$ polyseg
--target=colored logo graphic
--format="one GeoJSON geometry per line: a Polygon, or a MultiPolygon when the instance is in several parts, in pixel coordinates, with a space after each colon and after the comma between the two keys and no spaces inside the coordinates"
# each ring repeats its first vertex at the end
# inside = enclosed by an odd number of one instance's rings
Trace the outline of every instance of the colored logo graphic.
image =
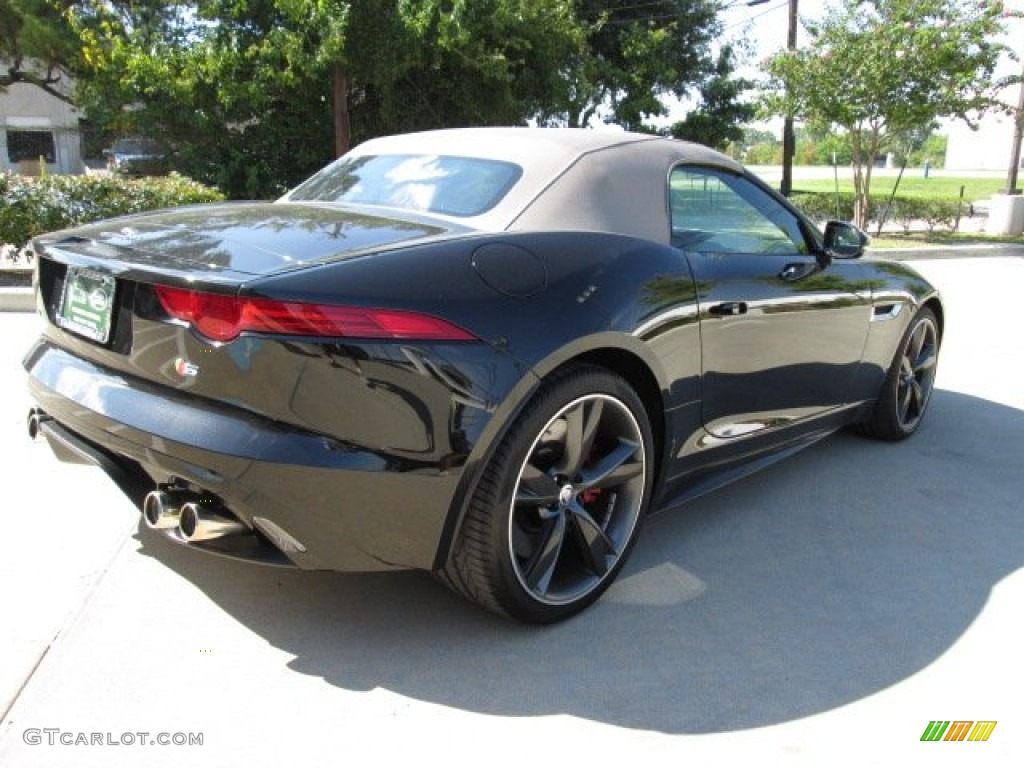
{"type": "Polygon", "coordinates": [[[930,721],[920,740],[925,741],[988,741],[998,721],[930,721]]]}

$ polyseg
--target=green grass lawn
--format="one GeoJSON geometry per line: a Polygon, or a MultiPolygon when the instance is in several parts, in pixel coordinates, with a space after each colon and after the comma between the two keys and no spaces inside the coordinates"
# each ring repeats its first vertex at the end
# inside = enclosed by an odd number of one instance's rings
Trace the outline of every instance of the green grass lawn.
{"type": "MultiPolygon", "coordinates": [[[[914,169],[913,176],[909,170],[900,181],[898,189],[899,194],[927,197],[959,197],[961,185],[965,187],[964,200],[971,201],[988,198],[1007,186],[1004,179],[995,178],[939,177],[922,178],[920,169],[914,169]]],[[[794,191],[823,192],[834,192],[835,180],[827,179],[804,180],[794,179],[794,191]]],[[[872,177],[871,186],[872,197],[890,194],[896,182],[896,176],[872,177]]],[[[841,192],[853,192],[853,180],[840,178],[839,187],[841,192]]]]}

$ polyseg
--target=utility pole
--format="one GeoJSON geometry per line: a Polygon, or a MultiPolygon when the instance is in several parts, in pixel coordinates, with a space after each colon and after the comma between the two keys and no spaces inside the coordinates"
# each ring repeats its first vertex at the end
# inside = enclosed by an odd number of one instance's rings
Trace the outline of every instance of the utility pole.
{"type": "Polygon", "coordinates": [[[1022,136],[1024,132],[1024,81],[1022,79],[1017,107],[1013,115],[1014,133],[1012,143],[1010,166],[1008,170],[1006,188],[992,197],[986,231],[991,234],[1016,236],[1024,233],[1024,197],[1017,186],[1018,172],[1020,168],[1022,136]]]}
{"type": "Polygon", "coordinates": [[[1021,195],[1021,189],[1017,188],[1018,173],[1021,163],[1021,147],[1024,136],[1024,72],[1022,72],[1022,78],[1018,103],[1014,116],[1014,133],[1012,143],[1011,158],[1006,187],[1003,194],[1012,195],[1021,195]]]}
{"type": "MultiPolygon", "coordinates": [[[[792,117],[786,116],[783,127],[783,163],[780,190],[784,196],[789,197],[792,191],[792,169],[795,152],[795,137],[794,126],[792,117]]],[[[787,50],[792,53],[796,50],[797,40],[797,25],[798,21],[797,8],[797,0],[789,0],[789,21],[787,43],[787,50]]]]}

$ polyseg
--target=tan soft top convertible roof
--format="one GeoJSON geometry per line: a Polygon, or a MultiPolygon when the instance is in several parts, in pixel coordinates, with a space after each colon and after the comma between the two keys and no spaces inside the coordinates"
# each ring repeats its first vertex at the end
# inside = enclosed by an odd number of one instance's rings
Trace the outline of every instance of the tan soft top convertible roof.
{"type": "Polygon", "coordinates": [[[670,237],[668,211],[668,172],[677,162],[710,165],[740,172],[742,167],[722,154],[696,144],[648,135],[609,130],[545,128],[466,128],[398,135],[370,140],[351,151],[349,157],[410,153],[485,158],[514,163],[523,168],[523,176],[494,208],[476,217],[450,219],[466,226],[487,231],[556,231],[573,230],[615,232],[668,243],[670,237]]]}

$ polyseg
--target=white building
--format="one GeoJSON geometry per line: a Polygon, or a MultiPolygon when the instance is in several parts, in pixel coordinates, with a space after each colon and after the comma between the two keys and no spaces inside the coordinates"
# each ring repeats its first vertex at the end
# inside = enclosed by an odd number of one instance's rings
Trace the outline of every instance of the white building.
{"type": "MultiPolygon", "coordinates": [[[[962,121],[952,122],[948,128],[948,145],[945,165],[947,169],[966,171],[978,170],[1007,172],[1010,166],[1014,128],[1012,115],[992,112],[981,118],[978,130],[973,131],[962,121]]],[[[1024,19],[1016,17],[1016,13],[1024,14],[1024,0],[1003,0],[1006,34],[997,41],[1004,44],[1019,57],[1024,54],[1024,19]]],[[[995,79],[1021,75],[1020,60],[1004,54],[994,74],[995,79]]],[[[1013,84],[999,93],[999,99],[1011,112],[1019,102],[1021,85],[1013,84]]]]}
{"type": "MultiPolygon", "coordinates": [[[[11,171],[28,175],[39,175],[41,166],[40,157],[44,159],[49,173],[76,174],[84,171],[79,121],[80,115],[74,106],[30,84],[15,83],[0,92],[0,172],[11,171]]],[[[58,86],[62,92],[71,93],[71,83],[62,83],[58,86]]]]}
{"type": "MultiPolygon", "coordinates": [[[[1012,116],[994,112],[981,117],[977,131],[973,130],[963,121],[952,122],[947,128],[948,142],[945,163],[945,169],[961,171],[1007,171],[1010,165],[1014,128],[1012,116]]],[[[1013,85],[1001,95],[1001,101],[1009,105],[1016,106],[1021,85],[1013,85]]],[[[1022,167],[1024,167],[1024,156],[1022,156],[1022,167]]]]}

